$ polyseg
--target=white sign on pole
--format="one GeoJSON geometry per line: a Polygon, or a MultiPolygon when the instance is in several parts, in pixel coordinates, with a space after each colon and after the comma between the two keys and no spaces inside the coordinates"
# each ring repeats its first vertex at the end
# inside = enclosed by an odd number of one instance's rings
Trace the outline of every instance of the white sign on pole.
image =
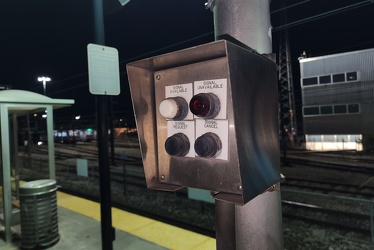
{"type": "Polygon", "coordinates": [[[89,90],[91,94],[98,95],[120,95],[119,63],[118,49],[110,47],[94,44],[87,44],[88,63],[89,83],[89,90]]]}

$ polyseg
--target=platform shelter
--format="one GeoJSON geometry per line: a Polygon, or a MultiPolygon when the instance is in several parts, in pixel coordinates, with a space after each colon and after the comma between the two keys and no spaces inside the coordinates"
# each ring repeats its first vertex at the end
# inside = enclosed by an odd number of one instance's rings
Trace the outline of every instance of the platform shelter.
{"type": "Polygon", "coordinates": [[[53,109],[67,107],[75,103],[73,99],[55,99],[36,93],[28,91],[11,89],[0,91],[0,119],[1,131],[0,135],[1,141],[1,154],[0,158],[2,174],[2,205],[0,209],[2,215],[1,222],[5,229],[5,241],[10,242],[11,240],[11,225],[13,212],[12,205],[11,158],[16,159],[18,153],[17,146],[18,142],[15,138],[17,138],[17,116],[24,115],[28,116],[31,114],[39,112],[46,112],[47,116],[46,118],[47,130],[48,153],[49,179],[55,179],[55,158],[54,151],[53,128],[53,109]],[[12,138],[10,135],[12,130],[13,134],[15,134],[12,138]],[[9,127],[10,123],[12,124],[13,128],[9,127]],[[13,137],[14,142],[10,142],[13,137]]]}

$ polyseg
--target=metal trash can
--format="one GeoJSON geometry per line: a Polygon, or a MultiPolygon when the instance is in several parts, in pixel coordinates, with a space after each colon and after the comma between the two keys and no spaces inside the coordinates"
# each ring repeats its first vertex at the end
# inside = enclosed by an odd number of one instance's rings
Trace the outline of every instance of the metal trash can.
{"type": "Polygon", "coordinates": [[[57,189],[56,181],[54,180],[45,179],[43,180],[32,181],[21,185],[19,190],[20,202],[21,234],[21,249],[41,249],[50,247],[56,244],[60,238],[58,227],[58,215],[56,191],[57,189]]]}

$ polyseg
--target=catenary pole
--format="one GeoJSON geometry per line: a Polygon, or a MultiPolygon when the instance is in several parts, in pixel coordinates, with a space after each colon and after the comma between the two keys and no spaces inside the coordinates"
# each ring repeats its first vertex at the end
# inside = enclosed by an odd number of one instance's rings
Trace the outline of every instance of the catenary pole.
{"type": "MultiPolygon", "coordinates": [[[[96,95],[97,128],[98,136],[97,140],[99,159],[99,168],[100,188],[101,228],[102,250],[113,250],[114,231],[112,224],[111,201],[110,168],[108,146],[108,120],[109,100],[109,96],[105,95],[96,95]]],[[[93,6],[95,42],[96,44],[105,45],[104,15],[103,10],[103,0],[93,0],[93,6]]]]}
{"type": "MultiPolygon", "coordinates": [[[[258,196],[243,206],[235,206],[234,213],[229,204],[221,204],[222,201],[216,202],[216,211],[226,211],[220,215],[229,218],[235,218],[235,235],[230,237],[236,237],[236,249],[241,250],[255,249],[268,250],[276,250],[283,249],[281,201],[280,191],[274,191],[272,192],[266,192],[258,196]],[[227,208],[224,210],[221,209],[222,206],[227,208]]],[[[262,54],[268,54],[272,52],[272,45],[270,15],[270,0],[209,0],[205,6],[209,8],[213,11],[215,36],[216,40],[229,36],[262,54]]],[[[227,240],[217,238],[217,249],[224,249],[223,244],[227,244],[227,240]]],[[[228,227],[232,227],[230,223],[228,227]]]]}

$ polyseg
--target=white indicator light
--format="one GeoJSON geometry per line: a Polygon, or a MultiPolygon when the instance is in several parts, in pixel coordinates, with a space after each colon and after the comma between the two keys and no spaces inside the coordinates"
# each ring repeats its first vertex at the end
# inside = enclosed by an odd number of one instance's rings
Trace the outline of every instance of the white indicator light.
{"type": "Polygon", "coordinates": [[[171,99],[166,99],[161,102],[159,108],[159,110],[162,116],[166,118],[172,119],[173,118],[177,115],[178,111],[178,106],[174,99],[169,98],[171,99]]]}
{"type": "Polygon", "coordinates": [[[179,120],[183,120],[186,116],[188,112],[188,105],[184,98],[180,97],[171,97],[173,98],[168,98],[163,100],[160,104],[159,107],[159,111],[162,116],[168,119],[179,120]]]}

